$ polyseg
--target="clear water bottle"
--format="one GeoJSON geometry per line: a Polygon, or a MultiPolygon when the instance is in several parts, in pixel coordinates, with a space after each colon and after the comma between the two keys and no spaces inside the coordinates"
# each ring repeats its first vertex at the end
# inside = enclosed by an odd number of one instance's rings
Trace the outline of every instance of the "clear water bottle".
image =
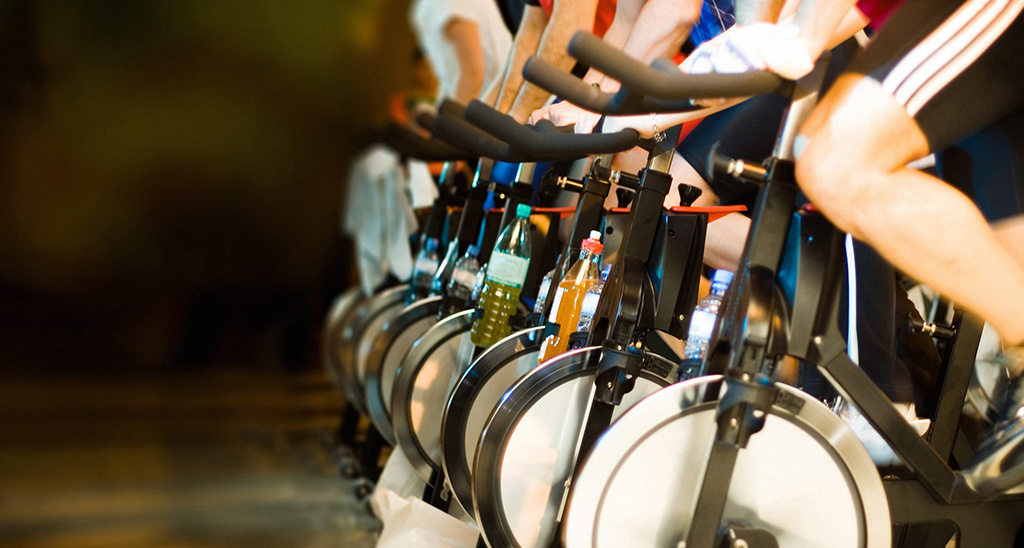
{"type": "Polygon", "coordinates": [[[601,271],[599,280],[591,285],[587,290],[583,300],[579,319],[576,329],[577,333],[589,333],[592,327],[594,316],[596,312],[601,293],[609,275],[612,265],[606,263],[601,271]]]}
{"type": "Polygon", "coordinates": [[[522,287],[526,277],[530,262],[531,245],[529,216],[531,210],[528,205],[520,204],[517,208],[516,217],[500,234],[490,258],[486,273],[486,280],[479,297],[477,316],[471,327],[471,340],[476,347],[487,348],[510,334],[509,318],[516,312],[522,287]]]}
{"type": "Polygon", "coordinates": [[[439,241],[435,238],[428,238],[424,244],[415,260],[413,272],[411,279],[411,288],[410,301],[428,296],[432,289],[434,276],[438,268],[439,262],[439,241]]]}
{"type": "Polygon", "coordinates": [[[546,304],[546,300],[555,274],[561,261],[561,256],[559,256],[555,263],[556,266],[546,273],[542,279],[540,287],[534,307],[533,313],[543,315],[546,304]]]}
{"type": "Polygon", "coordinates": [[[430,295],[437,296],[442,295],[445,287],[444,281],[450,279],[450,275],[458,258],[458,253],[459,243],[457,238],[450,241],[444,256],[436,267],[432,280],[432,285],[430,295]]]}
{"type": "Polygon", "coordinates": [[[486,280],[486,273],[488,265],[486,263],[480,267],[475,277],[474,283],[469,301],[467,300],[468,308],[475,308],[478,302],[486,280]]]}
{"type": "Polygon", "coordinates": [[[718,312],[724,295],[733,277],[733,273],[725,270],[716,270],[712,278],[711,291],[707,296],[700,300],[691,316],[684,354],[684,360],[701,360],[705,357],[715,324],[718,312]]]}
{"type": "Polygon", "coordinates": [[[479,248],[472,244],[465,253],[456,263],[449,281],[446,294],[448,298],[462,306],[470,299],[480,267],[477,259],[479,254],[479,248]]]}

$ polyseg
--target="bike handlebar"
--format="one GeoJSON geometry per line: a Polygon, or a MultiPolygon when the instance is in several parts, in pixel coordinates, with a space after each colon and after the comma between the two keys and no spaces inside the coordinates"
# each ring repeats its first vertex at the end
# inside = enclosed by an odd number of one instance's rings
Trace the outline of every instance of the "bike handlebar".
{"type": "Polygon", "coordinates": [[[743,97],[771,93],[786,93],[793,83],[767,71],[732,74],[705,74],[695,75],[682,73],[671,60],[657,58],[650,66],[646,66],[587,32],[578,32],[569,43],[569,52],[574,57],[622,83],[622,88],[615,94],[605,93],[538,58],[531,58],[524,67],[523,74],[526,79],[581,107],[598,113],[619,115],[655,112],[685,112],[699,109],[692,101],[698,99],[743,97]]]}
{"type": "Polygon", "coordinates": [[[390,122],[384,129],[381,135],[383,142],[404,156],[430,162],[439,161],[447,161],[470,160],[476,157],[472,153],[437,140],[427,138],[404,126],[390,122]]]}
{"type": "Polygon", "coordinates": [[[637,131],[630,129],[608,134],[576,134],[563,131],[549,122],[533,128],[519,123],[512,117],[502,113],[479,101],[472,101],[467,107],[465,113],[466,119],[530,156],[543,157],[544,160],[556,160],[598,154],[605,154],[619,152],[631,149],[639,144],[640,136],[637,131]]]}
{"type": "Polygon", "coordinates": [[[511,147],[469,123],[450,109],[445,109],[443,103],[438,117],[427,115],[430,119],[422,120],[432,122],[428,128],[438,137],[453,144],[463,147],[478,155],[501,161],[512,162],[520,161],[511,147]]]}

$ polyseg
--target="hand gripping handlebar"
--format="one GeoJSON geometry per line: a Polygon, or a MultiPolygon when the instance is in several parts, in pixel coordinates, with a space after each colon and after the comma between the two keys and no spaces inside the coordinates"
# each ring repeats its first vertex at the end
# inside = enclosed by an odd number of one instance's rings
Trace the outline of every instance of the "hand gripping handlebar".
{"type": "Polygon", "coordinates": [[[537,157],[545,156],[543,160],[557,160],[599,154],[607,154],[628,150],[638,145],[640,141],[639,133],[632,129],[606,134],[577,134],[562,131],[549,122],[532,127],[518,123],[513,117],[501,113],[480,101],[472,101],[467,107],[465,113],[466,119],[488,132],[507,142],[515,148],[537,157]]]}
{"type": "Polygon", "coordinates": [[[612,153],[629,149],[640,144],[641,139],[636,131],[630,130],[609,134],[577,135],[566,128],[559,128],[548,122],[533,127],[520,124],[510,117],[500,113],[484,103],[474,101],[464,109],[455,102],[443,101],[439,110],[439,116],[434,120],[431,128],[437,136],[458,146],[464,147],[486,157],[508,162],[530,162],[568,160],[594,154],[612,153]]]}
{"type": "Polygon", "coordinates": [[[587,32],[575,34],[569,45],[569,54],[622,83],[622,88],[615,94],[605,93],[537,58],[530,58],[522,72],[526,79],[586,109],[605,114],[637,114],[651,112],[677,112],[697,109],[692,99],[744,97],[775,92],[786,93],[793,83],[771,72],[763,71],[735,74],[709,74],[693,75],[680,72],[675,64],[666,59],[655,60],[651,66],[646,66],[587,32]]]}

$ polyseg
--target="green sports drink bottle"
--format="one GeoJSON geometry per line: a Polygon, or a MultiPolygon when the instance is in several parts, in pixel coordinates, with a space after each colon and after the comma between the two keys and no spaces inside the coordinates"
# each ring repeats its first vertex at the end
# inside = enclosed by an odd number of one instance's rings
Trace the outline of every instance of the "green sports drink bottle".
{"type": "Polygon", "coordinates": [[[483,348],[487,348],[510,334],[509,318],[516,312],[520,293],[529,268],[531,247],[529,217],[531,209],[528,205],[522,204],[517,206],[516,217],[500,234],[493,250],[487,267],[485,283],[478,302],[478,314],[471,327],[471,340],[474,345],[483,348]]]}

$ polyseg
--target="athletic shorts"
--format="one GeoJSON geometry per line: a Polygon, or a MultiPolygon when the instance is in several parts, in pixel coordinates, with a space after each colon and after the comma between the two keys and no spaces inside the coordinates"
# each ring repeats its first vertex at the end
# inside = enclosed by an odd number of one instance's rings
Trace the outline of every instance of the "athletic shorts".
{"type": "Polygon", "coordinates": [[[1024,100],[1024,25],[1021,19],[1024,0],[907,0],[878,31],[862,54],[853,61],[848,71],[868,76],[875,80],[903,106],[920,127],[933,151],[941,150],[976,131],[1000,120],[1020,108],[1024,100]]]}

